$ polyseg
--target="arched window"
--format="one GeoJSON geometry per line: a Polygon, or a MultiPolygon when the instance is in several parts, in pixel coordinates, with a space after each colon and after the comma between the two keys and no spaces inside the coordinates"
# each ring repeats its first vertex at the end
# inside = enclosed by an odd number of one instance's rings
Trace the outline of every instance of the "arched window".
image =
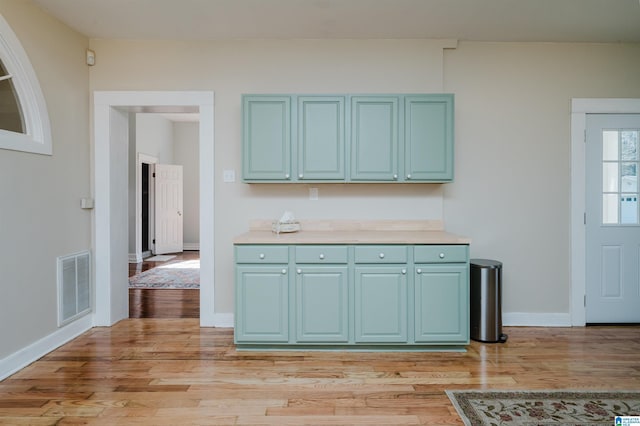
{"type": "Polygon", "coordinates": [[[0,14],[0,149],[6,149],[52,155],[52,146],[49,119],[43,94],[32,66],[21,44],[4,18],[0,14]]]}

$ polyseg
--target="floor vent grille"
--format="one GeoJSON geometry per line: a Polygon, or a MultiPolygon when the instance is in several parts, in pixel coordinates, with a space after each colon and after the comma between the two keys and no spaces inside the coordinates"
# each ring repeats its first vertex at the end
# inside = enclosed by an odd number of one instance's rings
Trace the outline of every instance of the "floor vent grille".
{"type": "Polygon", "coordinates": [[[85,315],[91,311],[91,277],[90,273],[91,259],[89,250],[82,252],[60,257],[57,258],[58,306],[58,326],[61,327],[85,315]]]}

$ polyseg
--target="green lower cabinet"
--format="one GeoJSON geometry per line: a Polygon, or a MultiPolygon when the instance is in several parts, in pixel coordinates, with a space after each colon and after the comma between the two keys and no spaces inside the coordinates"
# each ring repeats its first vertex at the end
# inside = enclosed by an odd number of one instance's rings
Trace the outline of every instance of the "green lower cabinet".
{"type": "Polygon", "coordinates": [[[448,265],[416,265],[414,274],[415,294],[414,300],[415,324],[415,343],[465,344],[469,342],[469,280],[467,264],[450,264],[448,265]]]}
{"type": "Polygon", "coordinates": [[[261,265],[257,266],[236,266],[236,290],[235,341],[239,343],[246,342],[262,342],[287,343],[289,339],[289,282],[287,265],[280,265],[268,266],[261,265]]]}
{"type": "Polygon", "coordinates": [[[296,342],[347,343],[349,339],[348,326],[348,266],[298,266],[296,270],[296,302],[294,307],[296,314],[296,342]]]}
{"type": "Polygon", "coordinates": [[[405,266],[377,266],[355,267],[355,343],[407,343],[407,272],[405,266]]]}

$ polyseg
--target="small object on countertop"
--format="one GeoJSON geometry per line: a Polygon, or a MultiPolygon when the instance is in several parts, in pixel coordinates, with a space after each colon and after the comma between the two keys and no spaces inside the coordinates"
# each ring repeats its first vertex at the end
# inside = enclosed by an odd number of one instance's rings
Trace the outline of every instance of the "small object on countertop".
{"type": "Polygon", "coordinates": [[[286,210],[282,216],[279,220],[272,223],[272,232],[278,234],[282,232],[288,233],[289,232],[296,232],[300,230],[300,226],[299,222],[295,220],[294,214],[286,210]]]}

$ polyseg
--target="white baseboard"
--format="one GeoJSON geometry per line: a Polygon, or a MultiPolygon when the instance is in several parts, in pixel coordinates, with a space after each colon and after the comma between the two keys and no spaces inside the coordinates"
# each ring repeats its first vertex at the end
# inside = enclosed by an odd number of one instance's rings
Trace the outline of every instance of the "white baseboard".
{"type": "Polygon", "coordinates": [[[186,251],[199,251],[200,249],[200,244],[198,243],[183,243],[183,249],[186,251]]]}
{"type": "Polygon", "coordinates": [[[80,335],[93,327],[93,322],[92,315],[86,315],[64,327],[59,329],[47,336],[20,350],[0,360],[0,381],[15,373],[57,348],[80,335]]]}
{"type": "Polygon", "coordinates": [[[503,313],[502,318],[503,326],[529,326],[533,327],[537,326],[548,327],[571,327],[571,317],[569,313],[521,313],[513,312],[511,313],[503,313]]]}
{"type": "Polygon", "coordinates": [[[136,264],[134,263],[139,263],[143,261],[142,253],[129,253],[128,255],[128,259],[129,263],[136,264]]]}
{"type": "Polygon", "coordinates": [[[225,328],[233,328],[234,326],[234,314],[232,313],[221,313],[217,314],[214,314],[214,327],[225,328]]]}

